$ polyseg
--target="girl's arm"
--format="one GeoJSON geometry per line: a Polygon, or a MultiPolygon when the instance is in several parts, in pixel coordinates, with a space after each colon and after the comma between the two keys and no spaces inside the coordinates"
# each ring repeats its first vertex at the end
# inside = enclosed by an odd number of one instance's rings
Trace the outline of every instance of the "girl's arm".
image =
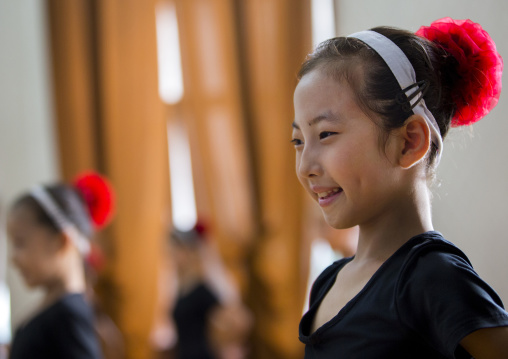
{"type": "Polygon", "coordinates": [[[508,326],[500,327],[481,329],[474,332],[465,337],[460,343],[463,348],[476,359],[508,359],[508,326]]]}

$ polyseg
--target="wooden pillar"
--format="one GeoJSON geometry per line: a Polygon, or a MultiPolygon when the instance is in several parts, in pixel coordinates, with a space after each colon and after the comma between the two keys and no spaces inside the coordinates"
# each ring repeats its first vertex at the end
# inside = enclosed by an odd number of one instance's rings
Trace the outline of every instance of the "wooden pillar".
{"type": "Polygon", "coordinates": [[[150,351],[148,338],[155,312],[158,270],[163,252],[163,241],[167,206],[169,202],[169,185],[165,110],[158,93],[155,17],[155,1],[119,0],[96,1],[80,0],[59,1],[47,0],[52,48],[56,114],[62,173],[68,180],[84,169],[97,169],[108,176],[117,192],[117,215],[107,232],[108,262],[107,270],[100,279],[103,289],[99,294],[107,309],[124,334],[128,358],[150,358],[150,351]]]}
{"type": "Polygon", "coordinates": [[[127,358],[150,358],[149,337],[155,311],[158,271],[163,252],[163,242],[166,226],[164,215],[169,202],[168,189],[169,185],[165,110],[158,93],[155,11],[155,0],[108,0],[96,2],[99,87],[100,114],[104,155],[103,162],[108,174],[116,188],[118,203],[117,217],[110,230],[114,249],[110,274],[110,281],[115,291],[114,301],[109,303],[109,308],[116,310],[114,316],[125,337],[127,358]]]}
{"type": "Polygon", "coordinates": [[[179,25],[184,81],[184,94],[180,109],[180,120],[185,124],[190,137],[194,171],[194,176],[198,214],[204,216],[211,226],[211,229],[227,267],[233,272],[239,285],[243,288],[247,286],[246,261],[247,251],[253,237],[254,229],[253,216],[254,208],[252,172],[247,136],[245,132],[245,118],[242,100],[234,6],[232,0],[175,0],[179,25]]]}
{"type": "Polygon", "coordinates": [[[253,354],[255,358],[303,358],[303,346],[298,340],[298,324],[301,317],[305,283],[301,270],[302,232],[301,224],[303,191],[296,178],[294,150],[290,143],[293,117],[293,94],[296,83],[296,74],[307,53],[311,51],[310,4],[308,0],[249,0],[240,2],[239,23],[241,34],[241,52],[243,60],[243,75],[246,80],[246,100],[255,168],[261,231],[256,241],[251,264],[250,302],[255,312],[257,325],[255,329],[253,354]]]}
{"type": "Polygon", "coordinates": [[[49,20],[53,81],[57,134],[60,162],[60,168],[64,179],[69,180],[82,170],[96,168],[97,164],[98,151],[96,139],[96,106],[94,89],[95,71],[93,61],[92,36],[93,32],[90,0],[72,0],[68,1],[48,0],[47,5],[49,20]]]}

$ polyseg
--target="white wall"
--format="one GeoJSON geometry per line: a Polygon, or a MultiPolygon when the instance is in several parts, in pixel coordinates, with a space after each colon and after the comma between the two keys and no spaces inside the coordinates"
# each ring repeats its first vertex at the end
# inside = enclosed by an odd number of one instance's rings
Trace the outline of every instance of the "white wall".
{"type": "MultiPolygon", "coordinates": [[[[51,181],[57,179],[57,164],[55,153],[52,121],[51,94],[48,69],[46,30],[44,7],[45,2],[40,0],[0,0],[0,203],[1,207],[0,218],[4,221],[7,208],[16,195],[40,181],[51,181]]],[[[4,230],[0,228],[0,284],[7,275],[10,288],[12,307],[12,322],[14,326],[28,315],[39,298],[37,294],[27,292],[18,274],[9,267],[6,273],[7,256],[5,252],[5,239],[4,230]]]]}
{"type": "MultiPolygon", "coordinates": [[[[503,136],[508,133],[508,89],[502,93],[498,106],[486,117],[476,124],[466,129],[452,129],[445,141],[443,157],[438,170],[438,177],[441,181],[441,186],[436,189],[433,209],[434,227],[465,251],[479,274],[490,283],[508,306],[508,235],[507,231],[508,217],[508,141],[503,136]]],[[[506,19],[508,12],[508,0],[428,0],[424,1],[404,0],[337,0],[336,5],[338,35],[344,35],[380,25],[394,26],[415,31],[422,25],[428,25],[433,21],[447,16],[458,19],[470,19],[481,24],[491,35],[504,59],[508,62],[508,23],[506,19]]],[[[508,67],[504,72],[503,81],[507,84],[508,67]]]]}

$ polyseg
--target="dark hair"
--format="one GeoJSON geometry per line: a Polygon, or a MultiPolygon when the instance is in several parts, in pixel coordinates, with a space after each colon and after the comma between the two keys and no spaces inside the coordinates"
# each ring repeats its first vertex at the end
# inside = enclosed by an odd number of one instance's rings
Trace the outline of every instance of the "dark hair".
{"type": "MultiPolygon", "coordinates": [[[[84,236],[89,239],[94,235],[94,230],[88,210],[84,201],[81,197],[77,190],[67,185],[61,184],[46,186],[44,188],[56,203],[66,218],[72,222],[80,232],[84,236]]],[[[27,193],[18,198],[14,203],[12,209],[16,208],[25,207],[30,209],[33,213],[38,223],[51,229],[57,232],[61,232],[53,219],[50,217],[34,197],[27,193]]]]}
{"type": "Polygon", "coordinates": [[[205,240],[201,233],[194,228],[185,231],[174,228],[169,232],[169,235],[171,242],[185,248],[193,248],[198,247],[201,243],[205,241],[205,240]]]}
{"type": "MultiPolygon", "coordinates": [[[[298,74],[298,79],[317,68],[325,71],[336,80],[345,80],[352,89],[359,105],[368,116],[374,114],[383,121],[375,121],[385,132],[385,137],[391,130],[401,127],[413,113],[395,100],[401,89],[394,75],[381,57],[372,49],[356,38],[337,37],[322,42],[303,64],[298,74]]],[[[424,95],[425,103],[436,119],[443,140],[448,131],[456,106],[452,99],[452,91],[459,76],[457,72],[457,61],[445,51],[433,43],[408,31],[390,27],[377,27],[370,30],[380,33],[390,39],[404,52],[414,68],[417,82],[424,80],[428,87],[424,95]]],[[[436,148],[433,143],[427,166],[431,167],[436,155],[436,148]]]]}

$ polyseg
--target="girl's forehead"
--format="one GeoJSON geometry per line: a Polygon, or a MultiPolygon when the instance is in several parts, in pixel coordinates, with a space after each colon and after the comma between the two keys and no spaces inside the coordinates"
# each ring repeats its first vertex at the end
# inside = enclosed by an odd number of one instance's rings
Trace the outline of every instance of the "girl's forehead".
{"type": "Polygon", "coordinates": [[[320,84],[328,84],[337,83],[329,73],[323,68],[316,68],[303,76],[300,80],[298,85],[307,86],[313,84],[313,85],[320,84]]]}
{"type": "Polygon", "coordinates": [[[321,63],[317,65],[304,74],[300,79],[300,81],[307,76],[308,80],[311,76],[315,80],[320,80],[318,81],[327,80],[334,81],[339,83],[352,84],[352,83],[359,84],[364,81],[364,77],[368,75],[369,64],[360,58],[350,57],[346,58],[341,58],[334,61],[333,60],[321,63]]]}
{"type": "Polygon", "coordinates": [[[17,206],[10,211],[8,217],[8,225],[12,226],[29,227],[37,225],[38,223],[35,212],[33,209],[26,205],[17,206]]]}
{"type": "Polygon", "coordinates": [[[319,71],[312,71],[304,76],[298,84],[294,94],[295,116],[297,120],[300,117],[309,119],[325,113],[332,114],[336,117],[341,117],[341,113],[356,111],[359,109],[353,91],[349,85],[345,80],[337,80],[323,72],[319,71]]]}
{"type": "Polygon", "coordinates": [[[331,97],[340,95],[342,97],[346,96],[353,97],[353,90],[346,78],[335,76],[327,70],[318,68],[308,73],[301,78],[295,90],[295,100],[301,99],[300,97],[306,97],[310,95],[314,95],[323,98],[331,97]]]}
{"type": "Polygon", "coordinates": [[[29,206],[25,204],[19,204],[12,208],[9,214],[10,214],[11,217],[22,219],[35,219],[35,213],[34,209],[29,206]]]}

